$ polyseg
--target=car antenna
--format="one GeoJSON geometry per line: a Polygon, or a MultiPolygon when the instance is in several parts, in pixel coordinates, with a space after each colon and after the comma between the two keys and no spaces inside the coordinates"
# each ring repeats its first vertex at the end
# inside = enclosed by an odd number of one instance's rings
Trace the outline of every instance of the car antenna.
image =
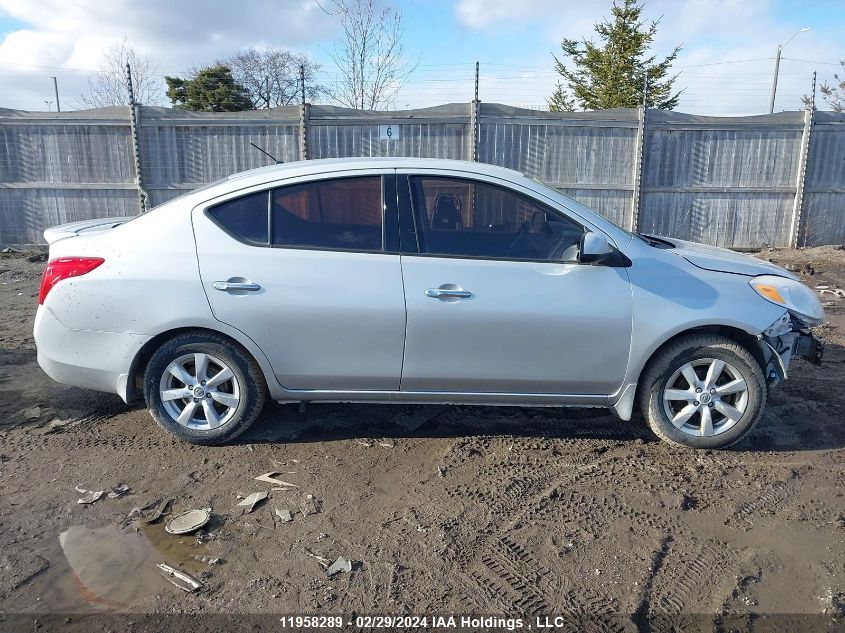
{"type": "Polygon", "coordinates": [[[283,164],[283,161],[277,159],[271,154],[260,147],[254,143],[250,142],[250,145],[273,160],[277,164],[283,164]]]}

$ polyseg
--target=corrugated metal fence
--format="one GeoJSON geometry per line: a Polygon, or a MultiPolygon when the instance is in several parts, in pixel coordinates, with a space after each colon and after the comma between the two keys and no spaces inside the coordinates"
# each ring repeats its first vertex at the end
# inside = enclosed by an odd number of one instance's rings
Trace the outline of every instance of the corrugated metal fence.
{"type": "Polygon", "coordinates": [[[249,145],[255,143],[282,160],[356,156],[414,156],[477,160],[516,169],[550,184],[627,228],[736,248],[845,243],[845,115],[828,112],[792,112],[741,118],[705,117],[651,110],[615,110],[579,113],[550,113],[481,102],[407,111],[365,112],[327,106],[288,107],[237,113],[197,113],[141,106],[137,130],[140,175],[136,167],[128,106],[64,113],[36,113],[0,109],[0,244],[41,242],[44,227],[91,217],[130,215],[139,212],[139,177],[150,206],[232,173],[269,164],[269,159],[249,145]],[[379,125],[390,125],[399,134],[389,140],[380,138],[379,125]]]}

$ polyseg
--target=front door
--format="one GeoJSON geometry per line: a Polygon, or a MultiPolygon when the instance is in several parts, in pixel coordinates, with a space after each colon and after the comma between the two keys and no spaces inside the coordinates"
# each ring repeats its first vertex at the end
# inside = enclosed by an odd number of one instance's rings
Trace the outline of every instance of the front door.
{"type": "Polygon", "coordinates": [[[422,176],[410,178],[419,253],[401,256],[408,318],[401,391],[447,391],[456,392],[603,395],[618,390],[626,370],[631,335],[631,291],[626,269],[578,263],[578,249],[584,229],[558,211],[520,193],[490,183],[449,177],[422,176]]]}
{"type": "MultiPolygon", "coordinates": [[[[216,318],[238,329],[254,340],[267,356],[280,383],[290,389],[341,390],[398,390],[404,341],[405,311],[399,254],[385,252],[385,229],[396,217],[385,213],[382,174],[302,182],[235,196],[205,208],[196,208],[193,217],[202,282],[216,318]]],[[[393,173],[386,177],[392,188],[393,173]]]]}

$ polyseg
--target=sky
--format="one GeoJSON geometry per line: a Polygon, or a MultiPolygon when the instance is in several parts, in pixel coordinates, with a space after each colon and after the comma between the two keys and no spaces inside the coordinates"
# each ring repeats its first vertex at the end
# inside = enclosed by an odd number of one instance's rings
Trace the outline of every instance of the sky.
{"type": "MultiPolygon", "coordinates": [[[[0,0],[0,107],[42,111],[55,108],[52,77],[56,76],[63,109],[75,109],[105,49],[126,39],[151,58],[162,78],[224,57],[250,46],[284,48],[307,54],[323,65],[322,81],[337,81],[331,53],[340,28],[327,0],[247,0],[243,2],[212,0],[0,0]]],[[[783,50],[775,111],[801,109],[801,96],[810,92],[813,70],[820,81],[834,82],[833,73],[845,75],[838,61],[845,58],[845,0],[645,0],[644,18],[660,20],[653,51],[664,56],[678,44],[684,47],[673,68],[679,75],[675,86],[683,91],[677,111],[703,115],[750,115],[768,112],[776,49],[802,27],[811,29],[795,36],[783,50]]],[[[398,109],[422,107],[473,99],[475,61],[480,63],[480,100],[538,109],[545,108],[556,81],[553,56],[563,38],[594,38],[593,24],[609,15],[610,0],[396,0],[391,4],[402,12],[407,57],[419,65],[391,104],[398,109]]],[[[827,108],[818,97],[818,108],[827,108]]]]}

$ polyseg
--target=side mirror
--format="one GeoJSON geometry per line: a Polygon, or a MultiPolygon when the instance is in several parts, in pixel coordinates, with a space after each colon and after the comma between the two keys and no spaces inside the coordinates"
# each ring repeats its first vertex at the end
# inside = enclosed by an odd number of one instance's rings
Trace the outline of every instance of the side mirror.
{"type": "Polygon", "coordinates": [[[609,242],[605,235],[597,232],[586,232],[583,237],[580,252],[580,263],[600,263],[608,259],[614,253],[614,249],[609,242]]]}

